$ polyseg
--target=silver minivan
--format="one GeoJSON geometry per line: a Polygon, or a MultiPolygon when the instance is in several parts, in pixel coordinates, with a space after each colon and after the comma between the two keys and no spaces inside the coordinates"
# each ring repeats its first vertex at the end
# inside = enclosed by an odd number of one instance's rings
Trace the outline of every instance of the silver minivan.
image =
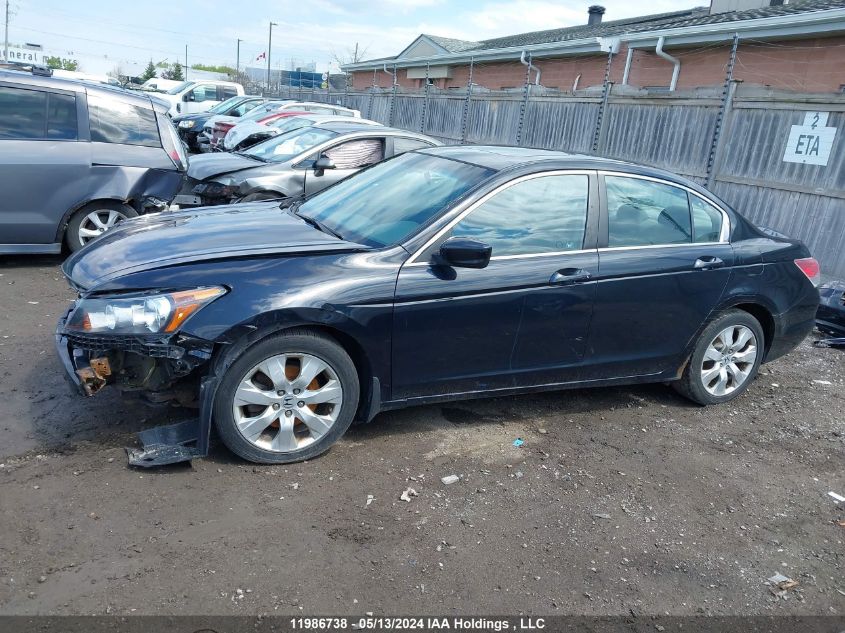
{"type": "Polygon", "coordinates": [[[144,213],[166,209],[181,187],[187,165],[187,158],[181,142],[166,113],[170,104],[151,95],[93,83],[40,76],[17,70],[0,71],[0,192],[0,253],[60,253],[64,244],[74,252],[121,221],[144,213]]]}

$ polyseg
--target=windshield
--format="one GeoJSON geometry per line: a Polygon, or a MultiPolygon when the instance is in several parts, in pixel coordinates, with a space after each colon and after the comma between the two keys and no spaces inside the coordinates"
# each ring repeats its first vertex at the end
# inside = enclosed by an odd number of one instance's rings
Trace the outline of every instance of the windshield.
{"type": "Polygon", "coordinates": [[[297,211],[299,215],[316,220],[349,241],[378,247],[401,242],[475,186],[493,174],[494,170],[420,153],[407,153],[368,169],[327,189],[303,203],[297,211]]]}
{"type": "Polygon", "coordinates": [[[243,153],[263,161],[275,163],[284,162],[336,136],[336,132],[320,128],[306,127],[283,134],[258,144],[244,151],[243,153]]]}
{"type": "Polygon", "coordinates": [[[268,124],[268,126],[278,129],[282,134],[305,127],[311,126],[315,123],[314,119],[303,116],[295,116],[293,117],[281,118],[268,124]]]}
{"type": "Polygon", "coordinates": [[[178,94],[186,88],[195,82],[190,82],[186,81],[181,83],[178,85],[166,91],[166,94],[173,95],[178,94]]]}
{"type": "Polygon", "coordinates": [[[225,111],[240,101],[245,99],[241,96],[235,96],[221,102],[217,104],[208,110],[208,112],[215,113],[219,113],[225,111]]]}

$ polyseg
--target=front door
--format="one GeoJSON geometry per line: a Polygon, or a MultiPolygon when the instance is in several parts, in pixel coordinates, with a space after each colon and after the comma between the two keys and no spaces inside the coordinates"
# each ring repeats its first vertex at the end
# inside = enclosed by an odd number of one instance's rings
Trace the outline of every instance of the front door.
{"type": "Polygon", "coordinates": [[[381,161],[385,156],[385,138],[381,138],[355,139],[341,142],[322,150],[320,154],[331,159],[334,164],[334,168],[324,170],[320,172],[314,170],[312,166],[318,157],[314,156],[301,164],[306,167],[305,182],[305,195],[310,195],[352,175],[363,168],[381,161]]]}
{"type": "Polygon", "coordinates": [[[584,356],[594,296],[598,260],[594,245],[594,214],[587,213],[593,198],[589,173],[544,173],[518,178],[483,198],[400,270],[397,284],[393,336],[393,399],[402,399],[451,393],[470,393],[574,380],[584,356]],[[480,240],[493,248],[490,264],[483,270],[436,265],[431,260],[442,242],[454,236],[480,240]]]}
{"type": "Polygon", "coordinates": [[[724,213],[690,190],[652,179],[630,175],[605,175],[607,218],[606,247],[599,249],[598,285],[590,343],[589,378],[610,378],[655,374],[677,367],[683,352],[719,300],[730,278],[733,262],[733,251],[722,230],[727,219],[724,213]]]}

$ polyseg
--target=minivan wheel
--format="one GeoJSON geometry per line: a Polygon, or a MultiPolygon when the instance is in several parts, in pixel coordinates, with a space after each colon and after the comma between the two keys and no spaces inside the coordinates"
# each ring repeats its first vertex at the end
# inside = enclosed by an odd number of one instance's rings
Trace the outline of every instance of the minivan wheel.
{"type": "Polygon", "coordinates": [[[321,454],[337,441],[349,427],[357,409],[359,397],[359,382],[355,365],[343,348],[328,337],[308,330],[293,330],[264,339],[250,347],[228,367],[219,385],[214,404],[214,421],[221,439],[232,452],[249,461],[261,463],[280,464],[306,460],[321,454]]]}
{"type": "Polygon", "coordinates": [[[73,252],[77,251],[91,241],[97,238],[124,220],[138,216],[137,212],[130,206],[112,201],[102,201],[87,205],[74,213],[69,222],[66,232],[65,240],[69,248],[73,252]]]}
{"type": "Polygon", "coordinates": [[[730,310],[717,317],[703,331],[680,381],[673,383],[673,387],[684,396],[701,405],[717,404],[732,400],[745,391],[756,376],[764,354],[764,334],[760,323],[749,313],[739,310],[730,310]]]}

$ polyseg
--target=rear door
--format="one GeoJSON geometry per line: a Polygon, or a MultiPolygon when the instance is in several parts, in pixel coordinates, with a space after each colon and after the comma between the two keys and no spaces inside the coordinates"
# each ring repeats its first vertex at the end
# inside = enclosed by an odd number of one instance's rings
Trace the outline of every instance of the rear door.
{"type": "Polygon", "coordinates": [[[570,381],[576,377],[584,357],[596,285],[593,277],[599,263],[594,241],[598,222],[597,185],[587,172],[546,172],[518,178],[481,199],[436,238],[421,254],[402,267],[397,284],[393,338],[394,398],[408,398],[456,392],[486,391],[570,381]],[[493,248],[490,264],[481,270],[432,264],[432,258],[443,242],[453,236],[480,240],[493,248]]]}
{"type": "Polygon", "coordinates": [[[363,168],[381,161],[385,158],[385,137],[381,137],[359,138],[337,142],[318,153],[328,157],[333,161],[335,168],[318,173],[311,166],[318,157],[317,153],[299,165],[307,167],[305,177],[305,195],[310,195],[346,178],[363,168]]]}
{"type": "Polygon", "coordinates": [[[604,199],[603,225],[600,234],[598,285],[590,340],[587,378],[612,378],[655,374],[677,367],[685,348],[706,320],[721,297],[732,273],[733,252],[728,240],[727,215],[690,189],[653,178],[629,174],[606,173],[602,176],[604,199]]]}
{"type": "Polygon", "coordinates": [[[59,225],[65,213],[78,201],[84,199],[90,165],[90,149],[87,141],[87,127],[81,114],[84,110],[82,95],[70,91],[38,90],[11,84],[0,84],[0,192],[0,244],[44,245],[56,242],[59,225]]]}

